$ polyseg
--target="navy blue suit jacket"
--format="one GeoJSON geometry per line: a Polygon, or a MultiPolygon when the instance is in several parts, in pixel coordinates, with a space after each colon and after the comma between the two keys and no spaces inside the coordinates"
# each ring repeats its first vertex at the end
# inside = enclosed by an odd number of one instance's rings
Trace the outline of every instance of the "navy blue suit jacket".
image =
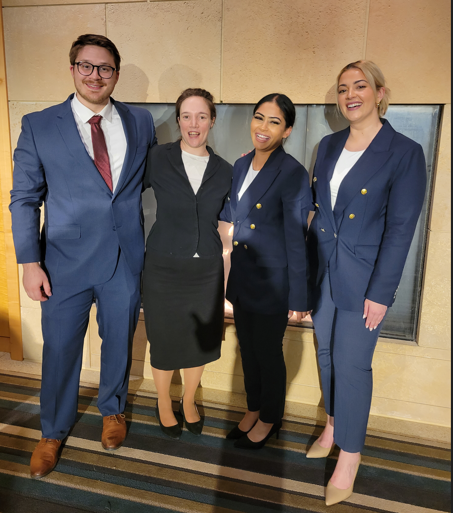
{"type": "Polygon", "coordinates": [[[114,194],[109,189],[86,150],[79,134],[71,107],[72,94],[64,103],[23,117],[22,130],[14,156],[13,187],[10,206],[15,247],[18,263],[41,262],[48,271],[53,283],[64,284],[78,283],[97,284],[105,282],[113,275],[117,262],[120,247],[133,274],[140,273],[143,267],[144,251],[143,216],[141,202],[142,184],[148,148],[156,141],[152,116],[148,111],[112,100],[122,120],[127,142],[127,150],[120,178],[114,194]],[[40,207],[45,203],[45,217],[43,230],[40,237],[40,207]]]}
{"type": "Polygon", "coordinates": [[[231,257],[231,269],[227,287],[227,299],[233,303],[239,301],[242,308],[248,311],[266,314],[275,314],[290,311],[306,311],[310,309],[310,300],[308,286],[308,258],[306,248],[307,222],[309,211],[313,209],[312,195],[310,190],[308,173],[301,164],[280,147],[274,151],[265,165],[238,202],[238,195],[253,159],[255,151],[235,162],[231,195],[221,215],[221,220],[234,223],[233,250],[231,257]]]}
{"type": "Polygon", "coordinates": [[[393,129],[388,121],[384,120],[384,125],[370,145],[345,178],[340,187],[334,211],[331,206],[330,182],[335,166],[349,136],[349,128],[326,137],[320,142],[314,173],[313,183],[316,211],[309,230],[308,241],[314,286],[318,284],[329,263],[333,302],[338,308],[349,311],[362,311],[365,298],[390,307],[394,301],[424,200],[427,180],[425,159],[421,146],[393,129]]]}

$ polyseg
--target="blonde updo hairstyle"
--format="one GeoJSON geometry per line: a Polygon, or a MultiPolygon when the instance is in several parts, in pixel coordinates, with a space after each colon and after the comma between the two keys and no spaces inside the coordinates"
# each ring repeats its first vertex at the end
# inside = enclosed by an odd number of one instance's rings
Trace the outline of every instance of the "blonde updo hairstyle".
{"type": "Polygon", "coordinates": [[[384,95],[378,107],[378,111],[379,117],[383,117],[388,109],[390,101],[390,89],[386,85],[384,76],[380,68],[373,62],[369,60],[360,60],[349,64],[342,69],[338,75],[336,83],[337,87],[336,88],[337,106],[339,109],[338,96],[338,87],[342,74],[350,69],[357,69],[361,71],[372,88],[376,96],[381,87],[385,89],[384,95]]]}

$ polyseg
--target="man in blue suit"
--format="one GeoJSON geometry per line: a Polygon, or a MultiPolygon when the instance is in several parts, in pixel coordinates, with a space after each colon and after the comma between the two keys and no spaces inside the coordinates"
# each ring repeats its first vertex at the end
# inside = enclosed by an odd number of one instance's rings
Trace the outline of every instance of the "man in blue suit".
{"type": "Polygon", "coordinates": [[[141,202],[142,182],[147,151],[156,141],[153,119],[148,111],[116,102],[110,97],[119,78],[120,56],[114,44],[104,36],[88,34],[81,36],[73,43],[70,53],[70,68],[76,91],[64,103],[23,117],[22,130],[14,156],[14,176],[10,207],[17,260],[23,267],[23,285],[30,298],[42,303],[43,358],[41,399],[42,438],[31,457],[31,477],[40,478],[52,471],[57,462],[62,440],[67,436],[76,419],[83,344],[92,304],[96,301],[99,332],[102,342],[101,369],[98,406],[103,418],[102,446],[107,450],[114,450],[120,447],[126,436],[125,409],[131,360],[131,348],[140,308],[140,278],[144,257],[143,216],[141,202]],[[40,234],[40,210],[44,202],[44,225],[40,234]]]}

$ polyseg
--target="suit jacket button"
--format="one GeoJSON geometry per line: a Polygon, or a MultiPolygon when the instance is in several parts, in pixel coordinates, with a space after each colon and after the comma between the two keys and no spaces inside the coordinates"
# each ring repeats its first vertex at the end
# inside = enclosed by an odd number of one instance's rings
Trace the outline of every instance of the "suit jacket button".
{"type": "Polygon", "coordinates": [[[234,246],[238,246],[239,245],[238,241],[234,241],[233,245],[234,243],[234,246]]]}
{"type": "Polygon", "coordinates": [[[337,234],[335,233],[334,232],[334,237],[337,238],[337,234]]]}
{"type": "Polygon", "coordinates": [[[362,189],[361,192],[362,195],[366,195],[368,193],[367,189],[362,189]]]}
{"type": "Polygon", "coordinates": [[[262,207],[262,205],[258,203],[256,206],[257,209],[261,209],[262,207]]]}
{"type": "Polygon", "coordinates": [[[356,216],[354,214],[350,214],[349,216],[349,220],[350,218],[351,220],[355,218],[356,216]]]}
{"type": "Polygon", "coordinates": [[[314,205],[318,208],[319,208],[319,204],[317,203],[314,205]]]}
{"type": "Polygon", "coordinates": [[[246,245],[244,245],[244,249],[248,250],[248,246],[246,245]]]}
{"type": "Polygon", "coordinates": [[[326,231],[324,228],[321,228],[322,233],[323,232],[327,232],[326,231]]]}
{"type": "Polygon", "coordinates": [[[257,229],[256,228],[256,226],[257,225],[253,224],[249,227],[253,230],[257,229]]]}
{"type": "Polygon", "coordinates": [[[317,177],[314,177],[313,180],[313,182],[317,182],[317,177]]]}

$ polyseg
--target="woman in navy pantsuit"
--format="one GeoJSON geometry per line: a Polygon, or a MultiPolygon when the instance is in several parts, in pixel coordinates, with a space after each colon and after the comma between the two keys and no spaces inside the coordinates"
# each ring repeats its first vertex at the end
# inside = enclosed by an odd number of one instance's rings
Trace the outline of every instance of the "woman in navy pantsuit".
{"type": "Polygon", "coordinates": [[[225,207],[220,219],[234,224],[233,250],[226,298],[233,304],[235,322],[242,358],[248,410],[240,423],[229,434],[227,438],[236,440],[235,447],[254,449],[262,448],[270,436],[279,431],[284,410],[286,390],[286,370],[282,347],[283,338],[289,317],[295,314],[298,321],[305,317],[310,308],[306,244],[307,218],[313,206],[308,174],[302,165],[284,151],[282,144],[292,131],[296,115],[295,107],[289,98],[280,94],[272,94],[265,97],[256,105],[251,125],[251,134],[255,150],[237,161],[234,167],[231,199],[225,207]]]}
{"type": "Polygon", "coordinates": [[[335,444],[341,449],[337,465],[326,491],[326,504],[331,505],[346,499],[351,495],[356,474],[360,464],[360,453],[364,445],[372,393],[372,358],[383,321],[388,308],[392,306],[424,200],[426,185],[426,164],[421,146],[394,130],[386,120],[381,119],[388,107],[389,92],[380,69],[371,61],[358,61],[347,66],[340,72],[337,82],[337,102],[342,114],[351,123],[349,128],[326,137],[320,142],[313,180],[316,212],[308,233],[308,243],[315,289],[313,317],[319,347],[318,355],[325,405],[328,418],[326,428],[307,454],[308,458],[328,457],[335,444]]]}

